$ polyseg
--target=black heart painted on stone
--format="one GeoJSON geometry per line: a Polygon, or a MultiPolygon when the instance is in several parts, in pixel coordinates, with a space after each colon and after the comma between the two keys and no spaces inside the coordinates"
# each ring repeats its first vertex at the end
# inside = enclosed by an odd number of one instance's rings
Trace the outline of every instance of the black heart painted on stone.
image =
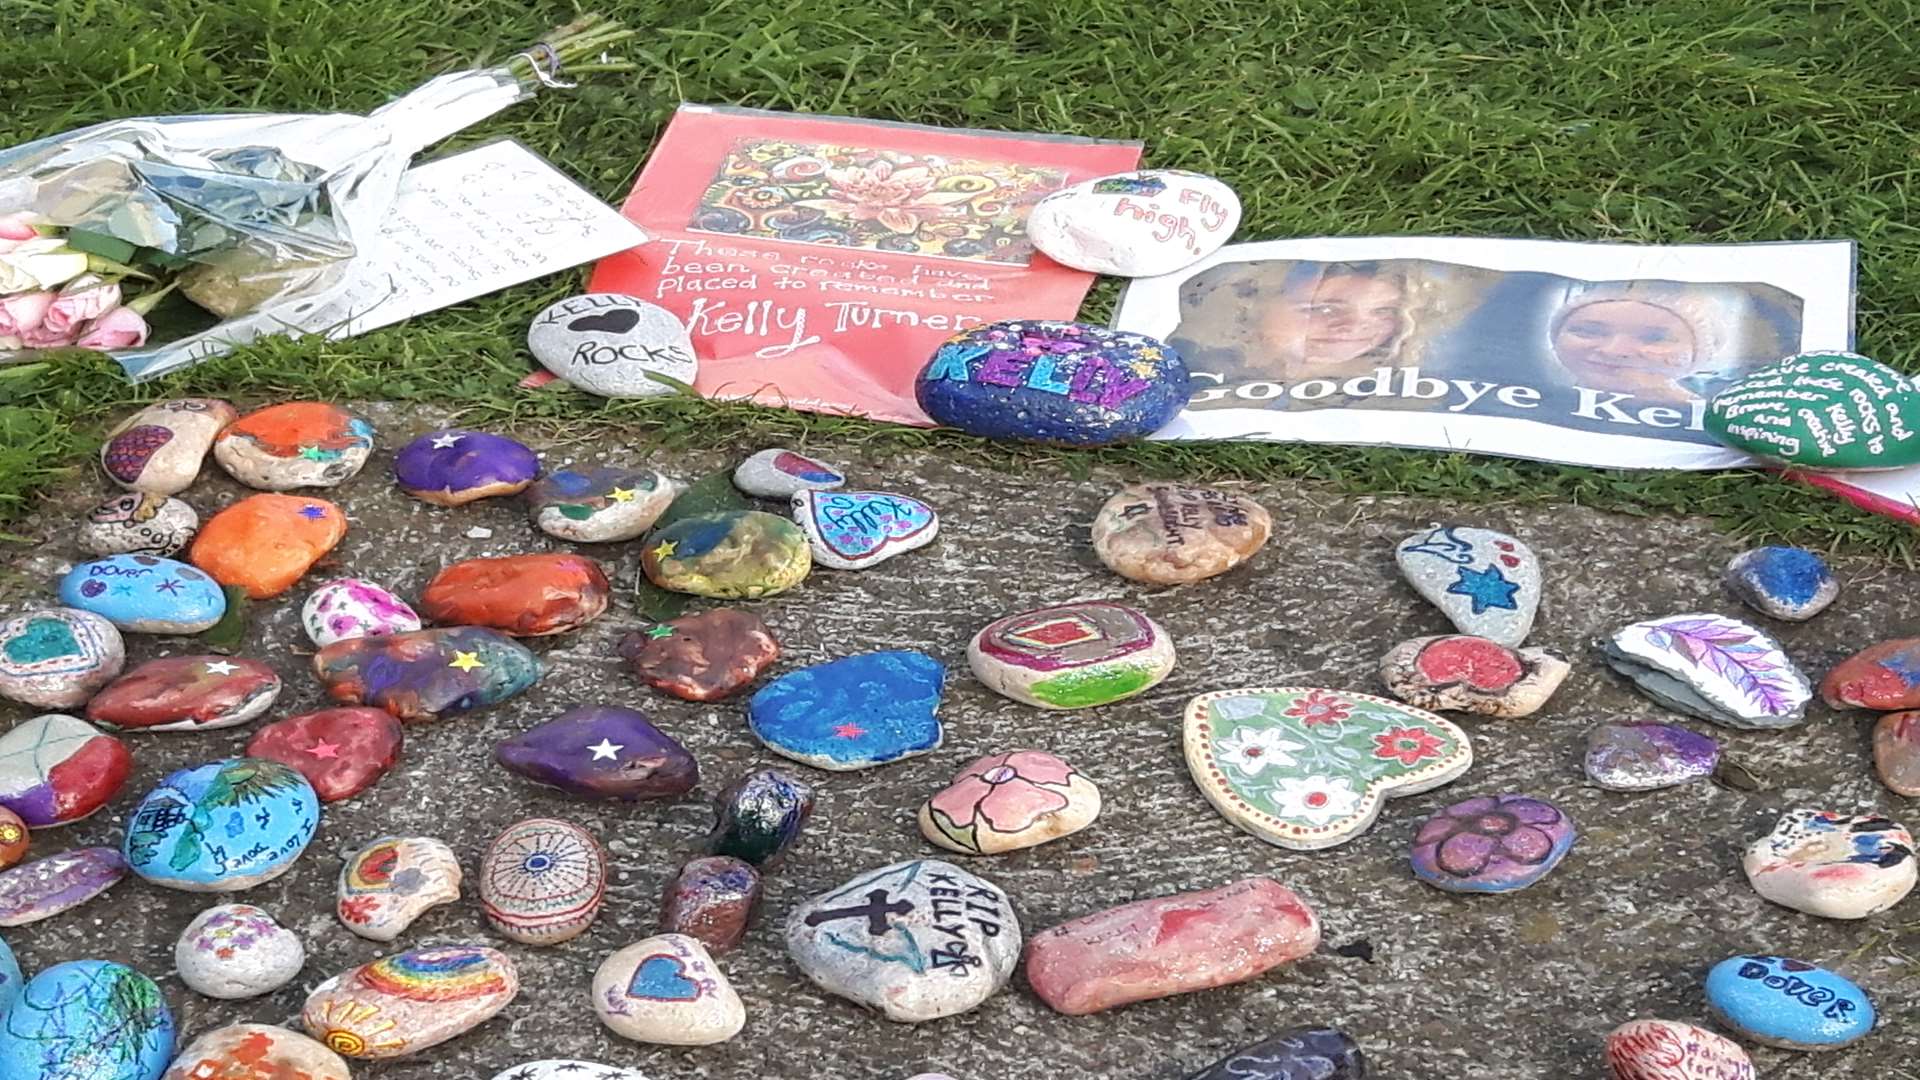
{"type": "Polygon", "coordinates": [[[601,332],[617,334],[625,333],[633,329],[639,321],[640,317],[638,313],[630,309],[616,309],[606,312],[577,318],[567,325],[570,330],[581,332],[601,332]]]}

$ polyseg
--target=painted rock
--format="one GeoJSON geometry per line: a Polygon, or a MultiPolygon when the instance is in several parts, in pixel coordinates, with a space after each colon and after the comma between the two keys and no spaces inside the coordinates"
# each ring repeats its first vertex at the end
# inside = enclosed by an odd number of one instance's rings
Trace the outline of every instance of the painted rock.
{"type": "Polygon", "coordinates": [[[1895,793],[1909,797],[1920,796],[1920,711],[1886,714],[1876,723],[1873,742],[1876,770],[1883,783],[1895,793]]]}
{"type": "Polygon", "coordinates": [[[244,485],[269,492],[308,487],[334,487],[360,472],[371,452],[375,433],[371,424],[342,408],[324,402],[306,401],[269,406],[245,415],[226,427],[213,443],[213,455],[222,468],[244,485]]]}
{"type": "Polygon", "coordinates": [[[1840,587],[1824,560],[1814,552],[1794,547],[1769,546],[1751,549],[1733,557],[1722,575],[1728,588],[1747,605],[1770,617],[1790,621],[1805,621],[1820,613],[1836,598],[1840,587]]]}
{"type": "Polygon", "coordinates": [[[776,678],[750,698],[747,707],[749,728],[757,739],[776,753],[824,769],[839,771],[861,769],[929,752],[940,746],[944,732],[937,714],[946,677],[944,666],[924,653],[908,650],[871,652],[796,670],[776,678]]]}
{"type": "Polygon", "coordinates": [[[4,941],[0,939],[0,1015],[4,1015],[18,997],[20,991],[25,981],[22,970],[11,948],[4,941]]]}
{"type": "Polygon", "coordinates": [[[199,525],[199,517],[191,506],[179,499],[145,492],[131,492],[110,497],[89,512],[80,527],[77,539],[82,549],[96,556],[131,554],[169,556],[183,548],[192,538],[199,525]]]}
{"type": "Polygon", "coordinates": [[[576,554],[530,554],[465,560],[444,567],[427,583],[420,596],[420,611],[430,620],[444,624],[484,626],[519,637],[552,635],[579,628],[605,612],[611,597],[611,586],[596,560],[576,554]]]}
{"type": "Polygon", "coordinates": [[[543,532],[564,540],[589,543],[618,542],[637,538],[654,524],[679,494],[680,488],[664,475],[654,470],[596,466],[580,466],[550,471],[522,493],[533,524],[543,532]]]}
{"type": "Polygon", "coordinates": [[[1273,527],[1267,510],[1252,500],[1216,489],[1174,484],[1131,484],[1105,502],[1093,521],[1091,533],[1095,553],[1105,565],[1121,576],[1148,584],[1173,585],[1195,582],[1222,574],[1246,561],[1266,543],[1273,527]]]}
{"type": "Polygon", "coordinates": [[[259,661],[215,655],[193,655],[152,660],[138,666],[101,690],[87,703],[87,719],[117,728],[165,731],[218,729],[247,723],[265,712],[275,701],[283,684],[270,667],[259,661]]]}
{"type": "Polygon", "coordinates": [[[1715,614],[1697,612],[1630,624],[1615,633],[1604,646],[1604,660],[1657,702],[1690,715],[1738,729],[1776,729],[1800,722],[1812,693],[1810,684],[1776,642],[1752,625],[1715,614]]]}
{"type": "Polygon", "coordinates": [[[24,704],[46,708],[68,708],[84,704],[94,691],[111,681],[122,669],[126,655],[120,632],[107,620],[90,612],[67,608],[33,611],[0,622],[0,695],[24,704]]]}
{"type": "Polygon", "coordinates": [[[916,378],[915,391],[919,406],[937,423],[988,438],[1074,446],[1114,445],[1143,439],[1171,421],[1189,399],[1188,367],[1174,348],[1151,337],[1072,322],[1018,320],[993,323],[966,330],[945,340],[916,378]]]}
{"type": "Polygon", "coordinates": [[[926,546],[939,534],[939,517],[930,505],[907,496],[880,492],[801,492],[791,497],[792,515],[808,538],[814,563],[836,569],[853,570],[874,566],[894,556],[926,546]]]}
{"type": "Polygon", "coordinates": [[[111,848],[94,847],[70,850],[0,872],[0,927],[22,926],[63,913],[103,893],[126,876],[128,868],[119,852],[111,848]]]}
{"type": "Polygon", "coordinates": [[[341,869],[336,888],[336,913],[342,923],[356,935],[373,941],[390,942],[399,938],[416,920],[434,907],[458,901],[463,876],[458,857],[443,841],[429,837],[388,836],[379,838],[348,856],[341,869]]]}
{"type": "Polygon", "coordinates": [[[398,485],[405,492],[430,503],[448,507],[460,506],[483,498],[514,494],[527,488],[541,472],[538,457],[529,447],[511,438],[478,431],[451,429],[429,432],[413,440],[396,454],[392,469],[398,485]]]}
{"type": "Polygon", "coordinates": [[[1833,668],[1821,683],[1820,694],[1825,703],[1835,709],[1851,707],[1885,711],[1893,711],[1920,708],[1920,638],[1904,638],[1882,642],[1855,653],[1833,668]]]}
{"type": "Polygon", "coordinates": [[[1365,1080],[1370,1075],[1365,1054],[1353,1039],[1341,1031],[1329,1028],[1296,1027],[1239,1050],[1190,1076],[1187,1080],[1365,1080]]]}
{"type": "Polygon", "coordinates": [[[923,803],[918,816],[921,833],[937,846],[967,854],[987,855],[1030,847],[1077,832],[1091,823],[1101,810],[1101,794],[1096,786],[1059,757],[1041,751],[1026,750],[981,757],[962,769],[948,786],[923,803]]]}
{"type": "Polygon", "coordinates": [[[621,294],[592,293],[567,298],[548,307],[531,324],[526,341],[534,357],[553,374],[588,393],[611,398],[644,398],[680,394],[682,386],[692,386],[699,368],[688,329],[675,314],[660,306],[621,294]]]}
{"type": "Polygon", "coordinates": [[[107,475],[123,488],[165,496],[183,491],[195,481],[205,456],[217,435],[239,415],[229,403],[215,399],[175,399],[146,407],[114,428],[101,448],[101,464],[107,475]]]}
{"type": "Polygon", "coordinates": [[[1437,788],[1464,773],[1474,760],[1470,743],[1463,730],[1436,715],[1373,696],[1325,689],[1291,687],[1212,692],[1192,699],[1187,706],[1184,730],[1185,755],[1192,776],[1204,795],[1227,820],[1270,843],[1298,850],[1313,850],[1341,844],[1369,828],[1386,800],[1437,788]]]}
{"type": "Polygon", "coordinates": [[[254,1024],[237,1024],[209,1031],[194,1040],[177,1058],[162,1080],[350,1080],[349,1068],[344,1061],[325,1046],[301,1034],[277,1026],[254,1024]]]}
{"type": "Polygon", "coordinates": [[[10,1080],[157,1080],[171,1061],[177,1029],[163,993],[153,980],[132,968],[102,960],[82,960],[49,966],[27,982],[0,1030],[0,1075],[10,1080]]]}
{"type": "Polygon", "coordinates": [[[916,1023],[959,1014],[977,1006],[1005,986],[1020,958],[1022,932],[1007,895],[995,885],[952,864],[937,860],[910,860],[863,874],[793,910],[786,925],[786,948],[800,971],[822,989],[878,1011],[894,1022],[916,1023]]]}
{"type": "Polygon", "coordinates": [[[272,598],[289,589],[317,562],[331,552],[345,535],[348,521],[338,506],[323,499],[276,494],[258,494],[239,501],[214,515],[202,529],[188,552],[192,562],[223,585],[243,588],[252,599],[272,598]]]}
{"type": "Polygon", "coordinates": [[[1394,647],[1380,661],[1380,677],[1392,695],[1410,704],[1428,710],[1451,710],[1505,718],[1525,717],[1537,711],[1560,685],[1571,669],[1563,656],[1544,649],[1512,649],[1485,638],[1468,635],[1443,635],[1410,639],[1394,647]]]}
{"type": "Polygon", "coordinates": [[[1138,695],[1163,681],[1176,665],[1174,645],[1164,630],[1144,614],[1124,605],[1103,601],[1087,601],[1036,609],[996,620],[973,636],[968,649],[969,664],[976,677],[989,688],[1013,700],[1050,709],[1073,709],[1107,704],[1138,695]]]}
{"type": "Polygon", "coordinates": [[[1065,1015],[1084,1015],[1127,1004],[1246,981],[1315,951],[1321,936],[1317,914],[1293,891],[1268,877],[1250,877],[1225,886],[1133,902],[1064,923],[1035,935],[1026,950],[1025,971],[1033,990],[1049,1006],[1065,1015]]]}
{"type": "Polygon", "coordinates": [[[845,476],[836,468],[818,460],[784,448],[771,448],[754,454],[739,465],[733,473],[733,483],[741,491],[754,496],[777,499],[788,499],[802,491],[819,491],[840,488],[845,482],[845,476]]]}
{"type": "Polygon", "coordinates": [[[1677,726],[1659,723],[1599,724],[1588,733],[1584,768],[1588,777],[1600,787],[1617,791],[1647,791],[1671,786],[1714,774],[1722,754],[1716,739],[1677,726]]]}
{"type": "Polygon", "coordinates": [[[261,727],[246,746],[245,756],[276,761],[299,771],[313,787],[322,803],[347,799],[369,787],[390,770],[398,760],[404,740],[401,723],[384,710],[366,707],[343,707],[301,714],[261,727]]]}
{"type": "Polygon", "coordinates": [[[751,864],[730,856],[708,856],[689,860],[668,884],[663,898],[660,932],[683,934],[700,941],[713,955],[720,955],[736,947],[744,937],[762,895],[762,877],[751,864]]]}
{"type": "Polygon", "coordinates": [[[590,989],[593,1008],[604,1024],[614,1033],[628,1039],[653,1044],[688,1046],[716,1044],[730,1039],[744,1027],[746,1016],[743,1002],[700,942],[681,934],[662,934],[635,943],[610,954],[597,970],[590,989]]]}
{"type": "Polygon", "coordinates": [[[313,669],[336,701],[380,707],[403,721],[425,721],[505,701],[532,685],[542,672],[539,658],[512,639],[488,629],[476,627],[451,627],[340,641],[319,650],[313,657],[313,669]]]}
{"type": "Polygon", "coordinates": [[[122,851],[132,871],[152,883],[194,892],[228,892],[253,887],[286,873],[311,840],[318,825],[319,801],[311,786],[299,772],[273,761],[236,757],[176,771],[145,796],[130,815],[122,851]]]}
{"type": "Polygon", "coordinates": [[[62,714],[46,714],[22,722],[0,736],[0,804],[35,829],[78,821],[96,812],[119,792],[131,771],[132,757],[123,742],[78,718],[62,714]]]}
{"type": "Polygon", "coordinates": [[[590,705],[573,708],[552,720],[495,744],[495,758],[503,767],[536,782],[584,798],[634,800],[679,797],[698,784],[698,765],[688,749],[652,724],[643,713],[613,705],[590,705]]]}
{"type": "MultiPolygon", "coordinates": [[[[30,848],[31,842],[30,830],[23,819],[11,809],[0,807],[0,869],[10,867],[20,862],[30,848]]],[[[0,1003],[0,1013],[4,1013],[4,1003],[0,1003]]]]}
{"type": "Polygon", "coordinates": [[[1725,387],[1710,399],[1704,420],[1705,429],[1721,442],[1753,454],[1793,464],[1832,470],[1894,469],[1920,462],[1920,390],[1905,376],[1886,365],[1852,352],[1820,351],[1797,354],[1753,372],[1725,387]]]}
{"type": "Polygon", "coordinates": [[[1751,955],[1732,957],[1712,967],[1705,981],[1708,1009],[1721,1023],[1755,1042],[1788,1049],[1809,1050],[1837,1049],[1859,1040],[1872,1030],[1877,1015],[1869,995],[1846,978],[1806,962],[1777,956],[1751,955]]]}
{"type": "Polygon", "coordinates": [[[1438,607],[1463,634],[1479,636],[1509,647],[1518,647],[1532,628],[1541,595],[1541,566],[1531,549],[1517,538],[1488,529],[1438,525],[1404,539],[1396,548],[1396,561],[1402,575],[1424,598],[1438,607]]]}
{"type": "Polygon", "coordinates": [[[535,945],[553,945],[572,939],[586,930],[603,907],[608,879],[607,855],[593,834],[572,823],[548,818],[530,818],[511,825],[494,839],[482,858],[477,890],[487,922],[500,934],[514,941],[535,945]]]}
{"type": "Polygon", "coordinates": [[[712,854],[736,857],[764,870],[773,867],[796,840],[812,811],[814,799],[811,787],[781,770],[768,769],[748,774],[715,797],[716,821],[706,841],[706,850],[712,854]]]}
{"type": "Polygon", "coordinates": [[[634,1070],[592,1062],[568,1059],[550,1059],[521,1064],[496,1075],[492,1080],[649,1080],[641,1073],[634,1070]]]}
{"type": "Polygon", "coordinates": [[[1730,1040],[1692,1024],[1661,1020],[1634,1020],[1616,1027],[1606,1038],[1605,1054],[1610,1080],[1755,1080],[1755,1070],[1746,1052],[1730,1040]]]}
{"type": "Polygon", "coordinates": [[[1744,854],[1743,869],[1756,892],[1769,901],[1810,914],[1833,919],[1859,919],[1890,909],[1915,888],[1917,874],[1913,836],[1898,823],[1881,816],[1854,816],[1799,808],[1784,815],[1770,834],[1755,841],[1744,854]]]}
{"type": "Polygon", "coordinates": [[[1121,277],[1148,277],[1175,272],[1215,252],[1231,237],[1241,218],[1241,201],[1230,187],[1211,176],[1180,170],[1146,170],[1091,179],[1050,194],[1033,206],[1027,222],[1027,235],[1041,252],[1067,267],[1121,277]]]}
{"type": "Polygon", "coordinates": [[[301,609],[301,622],[308,636],[317,647],[352,638],[380,636],[420,630],[424,624],[419,615],[403,600],[376,583],[356,578],[339,578],[322,584],[311,593],[301,609]]]}
{"type": "Polygon", "coordinates": [[[812,566],[812,553],[805,535],[792,521],[761,511],[726,511],[682,518],[651,534],[642,553],[642,568],[649,580],[659,587],[673,591],[723,599],[768,597],[787,590],[803,581],[812,566]]]}
{"type": "Polygon", "coordinates": [[[1521,795],[1503,794],[1466,799],[1437,811],[1419,826],[1413,841],[1411,864],[1416,877],[1445,891],[1467,893],[1501,893],[1521,890],[1544,878],[1562,859],[1577,838],[1573,820],[1549,801],[1521,795]]]}
{"type": "Polygon", "coordinates": [[[764,622],[747,611],[723,608],[692,615],[684,615],[623,636],[617,650],[643,682],[658,690],[689,701],[723,700],[751,684],[780,654],[780,646],[764,622]]]}
{"type": "Polygon", "coordinates": [[[188,987],[205,996],[229,1000],[246,999],[269,993],[293,980],[305,964],[305,951],[299,937],[279,924],[269,913],[253,905],[234,903],[208,908],[190,922],[176,943],[174,955],[179,976],[188,987]]]}
{"type": "Polygon", "coordinates": [[[348,1058],[385,1059],[411,1054],[455,1038],[498,1014],[518,993],[519,979],[511,959],[495,949],[466,945],[417,948],[374,961],[326,980],[307,998],[301,1019],[309,1035],[348,1058]]]}
{"type": "Polygon", "coordinates": [[[200,571],[179,561],[148,555],[117,555],[77,565],[62,578],[58,592],[63,605],[102,616],[121,631],[161,634],[195,634],[211,628],[225,614],[226,600],[219,584],[200,571]]]}

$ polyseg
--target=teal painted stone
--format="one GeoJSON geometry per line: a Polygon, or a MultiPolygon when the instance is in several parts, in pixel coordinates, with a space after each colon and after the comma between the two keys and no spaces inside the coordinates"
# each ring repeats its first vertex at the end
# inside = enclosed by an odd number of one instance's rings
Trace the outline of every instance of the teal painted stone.
{"type": "Polygon", "coordinates": [[[1841,470],[1893,469],[1920,463],[1920,387],[1889,366],[1852,352],[1824,351],[1798,354],[1744,377],[1716,394],[1709,403],[1703,425],[1715,438],[1738,449],[1795,465],[1841,470]]]}
{"type": "Polygon", "coordinates": [[[797,670],[775,679],[749,700],[748,722],[754,736],[775,752],[819,768],[840,771],[862,769],[937,749],[945,733],[937,716],[946,675],[945,666],[922,652],[904,650],[871,652],[797,670]]]}
{"type": "Polygon", "coordinates": [[[129,967],[101,960],[82,960],[50,966],[27,983],[0,1028],[0,1076],[10,1080],[157,1080],[168,1066],[175,1044],[176,1025],[161,990],[153,980],[129,967]]]}
{"type": "Polygon", "coordinates": [[[97,614],[124,631],[163,634],[193,634],[212,628],[226,612],[226,600],[219,583],[200,570],[179,561],[150,555],[116,555],[77,565],[62,579],[58,590],[63,605],[97,614]]]}
{"type": "Polygon", "coordinates": [[[1840,1048],[1859,1040],[1871,1031],[1875,1022],[1874,1004],[1864,991],[1846,978],[1806,962],[1775,956],[1751,955],[1730,958],[1710,969],[1705,986],[1709,1009],[1723,1024],[1754,1041],[1787,1049],[1820,1050],[1840,1048]]]}
{"type": "Polygon", "coordinates": [[[124,643],[118,630],[107,620],[93,613],[66,608],[32,611],[0,623],[0,696],[30,705],[59,709],[81,706],[98,690],[121,672],[125,660],[124,643]]]}
{"type": "Polygon", "coordinates": [[[144,797],[130,816],[122,854],[134,873],[153,883],[193,892],[235,891],[267,882],[288,870],[313,838],[319,819],[319,798],[308,781],[296,770],[278,762],[252,758],[234,758],[175,771],[144,797]]]}

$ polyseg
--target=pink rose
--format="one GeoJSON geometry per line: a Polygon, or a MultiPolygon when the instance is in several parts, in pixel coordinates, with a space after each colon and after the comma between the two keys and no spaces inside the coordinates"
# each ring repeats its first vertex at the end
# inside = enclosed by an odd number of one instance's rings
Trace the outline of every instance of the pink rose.
{"type": "Polygon", "coordinates": [[[133,347],[145,344],[150,328],[140,313],[126,306],[121,306],[109,310],[88,324],[76,343],[81,348],[104,350],[133,347]]]}
{"type": "Polygon", "coordinates": [[[63,332],[77,329],[81,324],[97,318],[120,304],[121,291],[117,283],[104,281],[96,275],[88,274],[70,281],[62,288],[45,315],[45,325],[50,331],[63,332]]]}
{"type": "Polygon", "coordinates": [[[0,299],[0,336],[22,337],[41,326],[56,297],[52,291],[20,292],[0,299]]]}
{"type": "Polygon", "coordinates": [[[0,240],[20,241],[34,239],[39,235],[32,225],[33,216],[25,212],[17,212],[12,214],[0,215],[0,240]]]}

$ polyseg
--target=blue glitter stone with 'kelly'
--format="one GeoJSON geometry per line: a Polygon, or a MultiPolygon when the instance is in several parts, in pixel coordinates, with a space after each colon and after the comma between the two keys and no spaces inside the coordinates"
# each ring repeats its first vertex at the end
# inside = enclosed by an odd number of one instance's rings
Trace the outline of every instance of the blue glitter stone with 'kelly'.
{"type": "Polygon", "coordinates": [[[944,665],[918,651],[882,651],[858,655],[794,671],[776,679],[749,699],[748,722],[755,737],[777,753],[820,768],[839,771],[860,769],[931,751],[940,745],[944,732],[937,715],[946,676],[944,665]]]}

